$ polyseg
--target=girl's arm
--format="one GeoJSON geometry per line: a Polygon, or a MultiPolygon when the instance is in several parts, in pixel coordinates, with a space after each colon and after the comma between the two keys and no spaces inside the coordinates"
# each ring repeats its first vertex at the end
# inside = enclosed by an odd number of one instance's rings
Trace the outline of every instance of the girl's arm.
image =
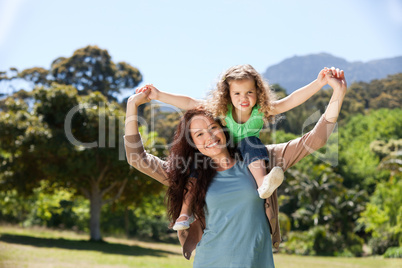
{"type": "Polygon", "coordinates": [[[327,73],[331,70],[325,67],[318,75],[317,79],[305,86],[295,91],[288,96],[273,103],[273,110],[270,112],[274,115],[278,114],[283,113],[296,107],[303,103],[307,100],[317,92],[324,86],[327,84],[327,73]]]}
{"type": "Polygon", "coordinates": [[[152,85],[147,85],[141,88],[137,89],[136,93],[140,93],[145,91],[143,90],[149,89],[150,91],[149,95],[148,96],[149,100],[157,100],[174,106],[184,110],[189,110],[194,108],[200,105],[202,101],[191,98],[187,96],[174,94],[165,92],[159,90],[151,84],[152,85]]]}

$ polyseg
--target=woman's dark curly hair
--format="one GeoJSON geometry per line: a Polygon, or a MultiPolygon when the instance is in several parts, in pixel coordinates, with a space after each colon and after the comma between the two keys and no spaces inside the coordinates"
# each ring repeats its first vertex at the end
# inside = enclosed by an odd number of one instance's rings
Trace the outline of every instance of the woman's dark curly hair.
{"type": "Polygon", "coordinates": [[[236,150],[228,131],[222,125],[220,121],[214,119],[211,113],[201,106],[187,111],[182,117],[176,130],[167,163],[168,167],[167,171],[169,183],[169,187],[166,194],[167,212],[172,227],[172,225],[179,216],[184,199],[184,197],[188,192],[190,187],[192,187],[193,199],[191,203],[191,209],[196,219],[204,219],[205,196],[208,188],[217,171],[213,167],[211,158],[200,153],[194,144],[189,131],[191,120],[194,116],[204,116],[217,122],[222,128],[226,137],[228,151],[231,157],[235,158],[236,154],[236,150]],[[190,170],[194,170],[197,178],[194,180],[189,180],[190,170]]]}

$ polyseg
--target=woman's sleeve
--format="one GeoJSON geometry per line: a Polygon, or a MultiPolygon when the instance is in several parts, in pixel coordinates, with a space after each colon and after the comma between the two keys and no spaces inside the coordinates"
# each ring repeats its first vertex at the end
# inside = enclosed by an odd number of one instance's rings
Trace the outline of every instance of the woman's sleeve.
{"type": "Polygon", "coordinates": [[[329,137],[333,131],[337,123],[332,123],[328,121],[322,115],[321,117],[315,126],[312,130],[301,137],[290,141],[286,143],[279,144],[273,145],[268,145],[267,148],[269,153],[270,163],[270,167],[278,166],[282,167],[284,171],[295,164],[303,158],[308,155],[312,153],[325,145],[329,137]]]}
{"type": "Polygon", "coordinates": [[[142,140],[140,134],[136,134],[132,135],[128,135],[124,136],[125,147],[127,160],[129,164],[138,170],[147,175],[151,177],[165,185],[168,185],[167,175],[166,171],[167,167],[166,162],[155,156],[146,152],[143,146],[142,140]]]}

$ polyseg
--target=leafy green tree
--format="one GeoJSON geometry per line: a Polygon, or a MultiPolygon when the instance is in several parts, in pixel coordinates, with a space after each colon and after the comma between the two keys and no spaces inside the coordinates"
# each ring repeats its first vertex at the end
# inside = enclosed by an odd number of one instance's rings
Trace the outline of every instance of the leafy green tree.
{"type": "Polygon", "coordinates": [[[397,246],[402,246],[402,187],[402,178],[397,179],[395,178],[388,181],[379,183],[378,183],[374,192],[365,210],[361,215],[361,217],[358,221],[365,226],[365,230],[372,233],[373,238],[370,244],[373,248],[373,253],[383,254],[388,247],[397,246]]]}
{"type": "Polygon", "coordinates": [[[38,184],[36,178],[44,178],[43,162],[35,155],[35,151],[41,144],[45,144],[47,140],[52,136],[38,116],[28,112],[28,105],[23,101],[19,99],[7,98],[4,103],[3,111],[0,111],[0,181],[1,179],[0,187],[4,190],[9,190],[16,189],[21,194],[29,194],[31,190],[38,184]]]}
{"type": "Polygon", "coordinates": [[[319,164],[311,167],[308,173],[303,173],[296,169],[291,169],[287,171],[292,177],[285,188],[285,192],[289,195],[297,199],[297,209],[292,215],[297,228],[301,225],[306,227],[311,226],[315,226],[325,224],[329,222],[333,224],[333,211],[337,209],[334,206],[334,202],[336,198],[342,191],[342,178],[333,172],[330,168],[323,164],[319,164]]]}
{"type": "Polygon", "coordinates": [[[402,139],[395,140],[391,138],[387,143],[381,140],[376,140],[371,143],[370,147],[373,152],[381,158],[380,163],[378,167],[379,170],[389,170],[391,178],[398,176],[398,177],[402,176],[402,139]]]}
{"type": "Polygon", "coordinates": [[[145,120],[145,122],[148,122],[149,130],[154,131],[161,137],[164,138],[170,145],[173,141],[174,133],[176,129],[179,122],[180,118],[184,113],[184,111],[182,111],[177,108],[173,109],[167,108],[168,107],[152,102],[150,104],[141,106],[145,106],[143,111],[142,116],[145,120]],[[161,109],[164,108],[164,110],[161,109]]]}
{"type": "Polygon", "coordinates": [[[103,50],[96,46],[88,46],[76,50],[71,57],[59,57],[53,61],[49,70],[39,67],[28,68],[20,72],[13,68],[14,72],[9,77],[5,71],[0,76],[0,81],[10,81],[19,78],[33,83],[34,86],[42,86],[49,87],[53,81],[61,84],[68,85],[72,85],[78,89],[80,94],[85,95],[97,91],[106,96],[110,100],[116,100],[116,95],[122,89],[133,88],[139,84],[142,80],[142,75],[138,69],[125,62],[114,63],[111,58],[107,50],[103,50]]]}
{"type": "Polygon", "coordinates": [[[377,168],[380,162],[381,157],[370,149],[370,144],[377,139],[386,143],[392,139],[399,139],[402,135],[402,122],[400,119],[402,116],[402,109],[396,109],[390,110],[388,109],[372,110],[368,115],[364,116],[359,114],[349,119],[348,123],[339,129],[340,136],[339,141],[339,151],[341,152],[339,156],[339,172],[344,178],[344,184],[348,187],[352,188],[355,186],[363,187],[371,193],[373,187],[377,181],[387,180],[389,172],[377,168]]]}
{"type": "MultiPolygon", "coordinates": [[[[27,107],[11,99],[6,112],[1,112],[0,122],[1,130],[0,144],[2,154],[1,177],[2,182],[1,187],[17,188],[22,192],[29,193],[44,179],[49,181],[49,185],[56,184],[61,187],[77,189],[75,194],[85,196],[90,202],[90,236],[92,240],[101,240],[100,225],[101,209],[103,205],[112,203],[120,197],[129,183],[131,195],[160,191],[163,187],[157,183],[135,183],[136,178],[146,181],[154,181],[145,178],[145,176],[127,165],[122,137],[123,133],[124,112],[116,102],[109,103],[105,97],[98,92],[83,96],[79,96],[75,87],[56,84],[52,84],[50,88],[38,88],[34,91],[35,103],[32,113],[28,113],[27,107]]],[[[165,142],[159,138],[158,143],[165,142]]]]}

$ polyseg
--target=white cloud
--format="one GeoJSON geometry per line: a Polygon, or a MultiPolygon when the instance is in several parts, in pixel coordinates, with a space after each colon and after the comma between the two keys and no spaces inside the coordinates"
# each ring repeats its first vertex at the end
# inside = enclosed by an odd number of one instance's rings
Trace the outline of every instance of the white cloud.
{"type": "Polygon", "coordinates": [[[18,13],[19,10],[25,0],[5,0],[0,2],[0,47],[2,46],[6,39],[8,34],[11,29],[14,22],[17,17],[18,13]]]}

